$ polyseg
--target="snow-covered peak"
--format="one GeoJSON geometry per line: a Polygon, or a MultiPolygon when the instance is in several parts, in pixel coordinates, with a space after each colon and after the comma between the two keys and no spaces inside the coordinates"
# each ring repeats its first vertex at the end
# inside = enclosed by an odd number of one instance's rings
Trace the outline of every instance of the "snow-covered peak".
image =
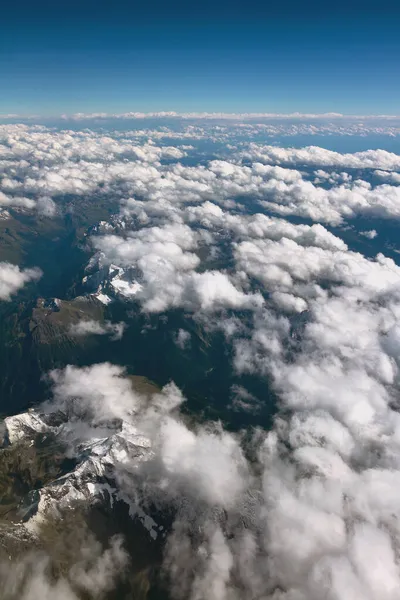
{"type": "Polygon", "coordinates": [[[33,438],[37,433],[41,433],[53,429],[47,425],[42,419],[39,414],[32,410],[29,411],[18,415],[5,418],[4,422],[5,428],[5,442],[8,444],[13,444],[25,438],[33,438]]]}
{"type": "Polygon", "coordinates": [[[124,268],[114,264],[105,264],[103,252],[97,252],[90,260],[85,270],[87,274],[83,278],[82,282],[89,293],[97,298],[104,304],[109,304],[114,298],[127,298],[132,299],[142,289],[140,269],[134,267],[124,268]]]}
{"type": "MultiPolygon", "coordinates": [[[[67,454],[74,457],[75,462],[70,471],[40,489],[32,491],[21,505],[21,514],[29,531],[34,533],[38,523],[45,519],[47,514],[71,507],[76,501],[82,501],[88,504],[99,501],[129,500],[111,483],[115,480],[117,469],[123,469],[127,463],[132,469],[153,456],[150,440],[139,432],[133,423],[124,421],[110,424],[109,430],[102,428],[99,437],[93,437],[92,430],[84,440],[71,441],[66,434],[69,424],[50,415],[41,414],[33,409],[25,413],[6,418],[4,422],[5,432],[4,445],[23,444],[32,444],[38,434],[51,434],[62,443],[67,445],[67,454]]],[[[130,512],[137,513],[137,508],[129,505],[130,512]]],[[[154,531],[154,521],[150,533],[154,537],[154,531]]]]}

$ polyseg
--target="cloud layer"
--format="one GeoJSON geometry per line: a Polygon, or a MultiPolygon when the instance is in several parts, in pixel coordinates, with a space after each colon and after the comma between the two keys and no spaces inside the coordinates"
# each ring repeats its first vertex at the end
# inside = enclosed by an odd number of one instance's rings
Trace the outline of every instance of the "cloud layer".
{"type": "MultiPolygon", "coordinates": [[[[282,148],[243,140],[237,143],[231,129],[219,131],[225,144],[232,135],[229,152],[220,158],[201,165],[187,166],[182,161],[190,154],[197,155],[195,146],[179,146],[179,132],[170,132],[174,145],[156,145],[167,132],[160,130],[117,132],[106,134],[89,131],[54,131],[41,126],[5,125],[0,127],[3,141],[0,145],[0,205],[28,210],[36,209],[48,218],[58,212],[57,198],[67,195],[110,194],[126,202],[128,212],[133,202],[152,202],[158,211],[175,211],[183,204],[209,201],[226,206],[236,199],[250,198],[265,209],[283,215],[295,215],[335,225],[359,215],[375,217],[398,218],[399,192],[397,173],[400,169],[399,156],[384,149],[342,154],[314,146],[302,148],[282,148]]],[[[180,141],[190,139],[190,131],[185,131],[180,141]]],[[[195,127],[192,131],[194,143],[199,133],[195,127]]],[[[209,139],[209,131],[199,136],[209,139]]],[[[144,220],[145,211],[136,215],[144,220]]]]}
{"type": "MultiPolygon", "coordinates": [[[[397,600],[400,587],[400,424],[398,407],[400,352],[400,266],[381,252],[369,259],[328,230],[327,225],[343,226],[358,217],[398,219],[400,202],[398,182],[399,155],[381,150],[342,154],[317,147],[288,148],[252,143],[231,147],[231,155],[201,161],[191,148],[156,145],[151,138],[142,143],[128,133],[123,135],[7,126],[8,143],[2,145],[3,167],[2,191],[9,198],[46,197],[57,205],[58,196],[106,193],[120,200],[120,214],[92,229],[87,239],[93,254],[87,269],[86,283],[100,282],[110,272],[119,295],[146,313],[163,313],[179,307],[209,333],[223,332],[235,372],[264,379],[278,396],[279,403],[272,428],[233,433],[225,430],[220,422],[189,423],[181,408],[186,399],[172,382],[149,399],[134,391],[123,367],[106,363],[80,369],[72,366],[50,373],[54,398],[43,410],[63,410],[70,418],[63,432],[73,451],[113,429],[116,419],[127,429],[134,449],[117,459],[114,475],[125,498],[145,511],[154,506],[163,514],[173,515],[164,550],[164,567],[173,598],[196,600],[321,600],[397,600]],[[137,460],[140,443],[151,449],[144,460],[137,460]]],[[[39,276],[8,265],[10,284],[3,284],[5,300],[27,280],[39,276]]],[[[231,390],[235,407],[257,411],[257,401],[244,387],[231,390]]],[[[83,322],[74,333],[119,333],[114,324],[83,322]]],[[[190,334],[178,328],[174,339],[181,350],[190,344],[190,334]]],[[[373,244],[376,229],[361,229],[362,243],[373,244]]]]}

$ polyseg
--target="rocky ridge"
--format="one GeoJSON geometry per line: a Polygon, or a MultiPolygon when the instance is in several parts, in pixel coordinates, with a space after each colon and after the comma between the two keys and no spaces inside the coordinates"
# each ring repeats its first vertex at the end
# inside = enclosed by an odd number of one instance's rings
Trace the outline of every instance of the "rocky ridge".
{"type": "Polygon", "coordinates": [[[107,502],[112,506],[115,501],[122,501],[128,504],[130,516],[139,518],[154,540],[162,530],[152,518],[147,515],[122,492],[118,488],[115,481],[116,468],[123,468],[123,464],[138,465],[143,461],[149,460],[152,456],[150,441],[138,432],[134,425],[125,421],[108,423],[99,431],[99,435],[81,443],[71,438],[66,416],[60,413],[44,414],[34,410],[4,419],[3,443],[1,453],[14,446],[20,451],[39,443],[43,443],[49,435],[55,440],[68,440],[65,450],[66,455],[74,455],[73,466],[65,473],[48,482],[42,487],[30,490],[17,506],[14,521],[25,529],[24,536],[28,533],[34,535],[38,525],[49,517],[54,517],[57,513],[73,508],[76,503],[83,503],[88,506],[100,502],[107,502]]]}

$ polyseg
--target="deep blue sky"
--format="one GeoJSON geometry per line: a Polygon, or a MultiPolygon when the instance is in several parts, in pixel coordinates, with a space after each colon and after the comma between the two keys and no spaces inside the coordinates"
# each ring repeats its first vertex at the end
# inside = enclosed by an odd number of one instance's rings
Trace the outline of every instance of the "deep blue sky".
{"type": "Polygon", "coordinates": [[[123,0],[9,1],[2,6],[0,24],[0,113],[45,114],[100,111],[111,112],[172,110],[181,111],[274,112],[310,112],[381,113],[400,114],[400,4],[397,0],[378,2],[353,0],[332,2],[280,1],[278,6],[264,2],[229,0],[171,2],[155,0],[139,3],[123,0]]]}

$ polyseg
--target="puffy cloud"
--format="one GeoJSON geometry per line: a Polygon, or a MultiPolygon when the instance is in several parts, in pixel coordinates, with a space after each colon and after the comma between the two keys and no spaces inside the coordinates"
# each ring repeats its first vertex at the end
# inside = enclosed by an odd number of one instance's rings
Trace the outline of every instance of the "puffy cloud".
{"type": "Polygon", "coordinates": [[[256,397],[243,387],[239,385],[235,384],[231,389],[232,399],[232,406],[235,411],[243,411],[252,413],[256,413],[260,411],[261,407],[261,403],[256,397]]]}
{"type": "Polygon", "coordinates": [[[326,182],[330,184],[340,183],[351,182],[352,177],[349,173],[343,172],[339,173],[335,172],[329,172],[319,169],[315,171],[316,178],[314,179],[314,183],[321,183],[326,182]]]}
{"type": "Polygon", "coordinates": [[[360,215],[376,216],[390,218],[399,218],[399,187],[384,184],[374,187],[363,180],[356,180],[349,184],[341,185],[326,189],[316,186],[310,181],[302,180],[292,185],[287,185],[283,183],[270,182],[270,199],[260,201],[260,205],[281,215],[296,215],[318,221],[326,222],[336,225],[342,223],[344,219],[350,219],[360,215]]]}
{"type": "Polygon", "coordinates": [[[306,301],[304,299],[289,293],[276,291],[271,294],[271,299],[276,306],[285,312],[295,312],[300,313],[306,310],[308,306],[306,301]]]}
{"type": "Polygon", "coordinates": [[[73,532],[65,532],[63,537],[66,544],[62,551],[53,547],[53,556],[49,556],[45,551],[30,552],[0,563],[0,572],[2,583],[2,597],[6,600],[35,600],[39,598],[46,600],[78,600],[84,595],[89,598],[98,598],[114,588],[116,582],[123,572],[127,565],[128,557],[122,546],[121,539],[115,536],[110,541],[110,546],[103,551],[101,545],[91,534],[73,529],[74,540],[68,539],[68,534],[73,532]],[[56,573],[60,567],[57,563],[58,553],[65,559],[70,551],[70,546],[74,547],[75,554],[71,565],[67,565],[63,573],[56,573]]]}
{"type": "Polygon", "coordinates": [[[249,145],[249,148],[242,154],[246,158],[268,164],[281,164],[293,166],[334,167],[362,169],[370,168],[391,171],[395,171],[400,170],[400,157],[396,154],[383,150],[368,150],[351,154],[343,154],[315,146],[311,146],[303,148],[280,148],[273,146],[264,146],[253,143],[249,145]]]}
{"type": "Polygon", "coordinates": [[[186,425],[172,418],[165,418],[161,424],[159,434],[160,438],[156,447],[161,459],[163,475],[171,480],[169,494],[173,493],[171,487],[176,486],[174,493],[178,499],[179,490],[199,498],[212,506],[228,507],[234,504],[236,499],[243,491],[246,479],[247,469],[243,455],[237,442],[234,437],[218,428],[214,430],[200,429],[197,434],[189,430],[186,425]]]}
{"type": "Polygon", "coordinates": [[[0,190],[0,206],[7,207],[18,207],[30,209],[35,207],[36,203],[35,201],[29,198],[17,196],[13,196],[7,195],[0,190]]]}
{"type": "Polygon", "coordinates": [[[57,207],[55,202],[50,197],[46,196],[40,196],[37,201],[37,209],[40,214],[47,217],[54,217],[57,213],[57,207]]]}
{"type": "Polygon", "coordinates": [[[376,230],[374,229],[370,230],[360,232],[360,235],[372,240],[372,239],[376,238],[378,234],[376,230]]]}
{"type": "Polygon", "coordinates": [[[330,233],[321,224],[307,225],[294,225],[281,218],[270,217],[261,213],[250,215],[232,214],[228,211],[223,211],[219,206],[207,201],[195,207],[189,207],[185,210],[184,217],[190,222],[198,222],[203,226],[210,229],[225,230],[240,239],[255,238],[266,238],[277,241],[283,237],[294,240],[301,245],[310,245],[314,244],[323,248],[346,249],[346,244],[339,238],[330,233]]]}
{"type": "Polygon", "coordinates": [[[0,262],[0,300],[10,300],[12,295],[16,293],[27,283],[31,281],[37,281],[42,276],[42,272],[37,268],[20,269],[18,266],[5,262],[0,262]]]}
{"type": "Polygon", "coordinates": [[[380,179],[381,179],[388,183],[393,184],[400,184],[400,173],[393,172],[389,171],[377,170],[375,172],[374,170],[374,175],[380,179]]]}
{"type": "Polygon", "coordinates": [[[171,224],[163,227],[143,228],[125,238],[113,235],[93,238],[93,243],[103,254],[103,260],[125,267],[133,267],[137,269],[140,283],[134,298],[143,305],[144,310],[151,312],[160,312],[172,307],[183,307],[189,310],[216,310],[224,308],[236,308],[251,309],[260,305],[263,301],[259,294],[247,294],[235,287],[227,274],[217,271],[207,271],[200,273],[194,271],[200,263],[200,259],[192,250],[196,249],[201,238],[189,226],[182,224],[171,224]]]}
{"type": "MultiPolygon", "coordinates": [[[[123,418],[137,410],[140,400],[138,396],[133,393],[130,380],[123,377],[124,369],[117,366],[104,363],[85,368],[79,369],[73,366],[69,366],[64,370],[55,370],[48,374],[54,386],[54,402],[60,408],[76,417],[88,419],[95,425],[112,418],[123,418]]],[[[49,405],[45,405],[45,410],[49,409],[49,405]]]]}
{"type": "Polygon", "coordinates": [[[124,330],[126,326],[125,322],[116,323],[112,323],[109,321],[102,323],[92,320],[82,320],[70,326],[70,333],[75,336],[98,335],[111,335],[111,340],[118,340],[122,338],[124,330]]]}
{"type": "Polygon", "coordinates": [[[261,295],[257,294],[246,294],[236,289],[226,274],[216,271],[209,271],[202,273],[193,273],[190,278],[186,283],[183,293],[183,305],[196,307],[199,306],[201,310],[206,310],[222,308],[243,309],[251,309],[259,307],[263,304],[263,299],[261,295]]]}
{"type": "Polygon", "coordinates": [[[190,343],[191,338],[191,334],[187,331],[183,329],[179,329],[175,341],[178,347],[182,349],[182,350],[186,348],[190,343]]]}
{"type": "Polygon", "coordinates": [[[383,297],[391,293],[398,295],[400,283],[400,268],[390,259],[379,253],[373,262],[357,252],[325,249],[312,245],[306,248],[289,239],[283,237],[280,241],[264,240],[243,241],[235,246],[235,256],[238,268],[259,280],[268,291],[296,292],[299,296],[311,299],[316,296],[325,297],[326,292],[316,282],[329,282],[333,284],[344,284],[350,288],[355,299],[370,298],[373,293],[383,297]]]}

